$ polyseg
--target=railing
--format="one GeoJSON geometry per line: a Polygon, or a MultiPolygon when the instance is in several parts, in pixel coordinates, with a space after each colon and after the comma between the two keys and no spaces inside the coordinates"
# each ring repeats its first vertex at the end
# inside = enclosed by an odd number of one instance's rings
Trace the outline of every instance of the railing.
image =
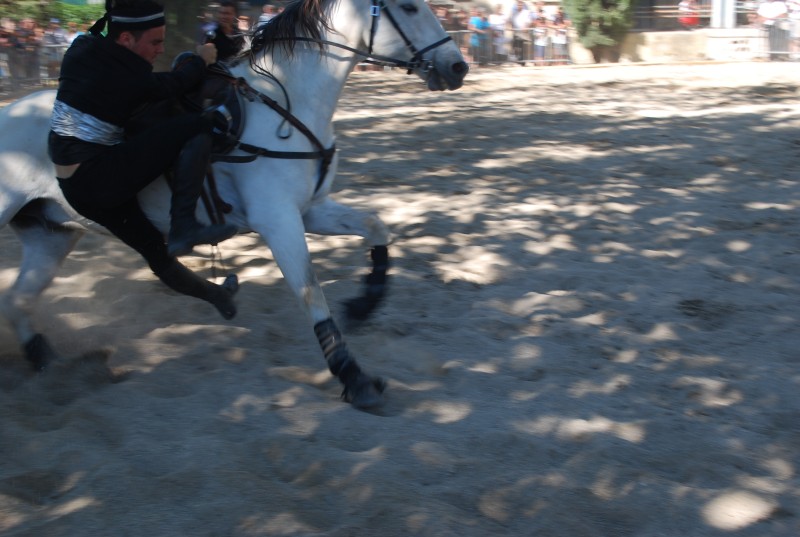
{"type": "MultiPolygon", "coordinates": [[[[473,34],[471,30],[447,31],[459,47],[468,63],[477,66],[485,66],[506,64],[543,65],[564,65],[573,63],[569,54],[569,35],[565,33],[559,38],[551,33],[544,36],[535,36],[533,30],[511,31],[513,30],[495,31],[490,34],[473,34]]],[[[363,63],[358,66],[362,69],[370,69],[369,63],[363,63]]]]}
{"type": "MultiPolygon", "coordinates": [[[[465,30],[448,32],[462,51],[468,63],[478,66],[509,64],[513,63],[538,66],[571,64],[570,49],[570,35],[566,33],[557,34],[551,27],[544,33],[533,30],[513,31],[509,30],[497,31],[481,35],[465,30]]],[[[20,50],[8,47],[0,49],[0,91],[7,91],[27,86],[57,85],[61,60],[68,45],[41,45],[36,48],[20,50]]],[[[769,26],[759,26],[764,49],[757,55],[774,60],[789,59],[800,60],[800,50],[791,51],[791,24],[800,24],[796,21],[785,20],[769,26]]],[[[651,17],[657,17],[662,27],[677,29],[679,12],[675,6],[654,6],[651,10],[651,17]],[[671,27],[662,21],[669,20],[671,27]]],[[[750,3],[740,2],[737,6],[737,16],[741,16],[752,25],[754,20],[751,16],[754,12],[750,3]]],[[[710,15],[710,11],[701,9],[698,16],[701,27],[710,15]]]]}
{"type": "Polygon", "coordinates": [[[527,30],[513,30],[493,31],[485,34],[474,34],[470,30],[448,32],[460,47],[468,63],[480,66],[513,63],[525,65],[563,65],[572,63],[569,51],[569,36],[566,31],[560,32],[550,29],[545,32],[531,29],[527,30]]]}
{"type": "Polygon", "coordinates": [[[41,44],[35,47],[24,48],[6,47],[0,50],[0,90],[13,90],[22,87],[32,87],[46,85],[56,85],[58,78],[62,59],[68,45],[45,45],[41,44]]]}
{"type": "Polygon", "coordinates": [[[796,20],[792,21],[784,19],[770,24],[764,25],[761,30],[765,45],[765,51],[764,56],[771,61],[785,61],[787,60],[800,61],[800,21],[796,20]],[[795,48],[792,47],[792,24],[796,25],[794,30],[798,34],[794,37],[795,43],[795,48]]]}
{"type": "MultiPolygon", "coordinates": [[[[687,24],[683,19],[687,13],[680,10],[677,3],[665,5],[641,6],[634,10],[633,31],[660,31],[683,30],[698,28],[709,27],[712,16],[712,8],[710,4],[698,5],[695,11],[697,21],[693,24],[687,24]]],[[[741,0],[736,2],[735,11],[735,23],[736,27],[756,25],[756,12],[758,5],[758,0],[741,0]]]]}

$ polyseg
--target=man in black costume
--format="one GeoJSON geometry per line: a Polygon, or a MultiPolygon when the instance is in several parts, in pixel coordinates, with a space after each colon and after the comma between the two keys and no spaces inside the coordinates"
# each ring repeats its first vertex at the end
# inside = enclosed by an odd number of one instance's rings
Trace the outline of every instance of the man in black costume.
{"type": "Polygon", "coordinates": [[[146,105],[177,97],[194,88],[203,78],[206,66],[217,61],[216,47],[212,44],[199,45],[196,54],[184,59],[172,72],[153,73],[153,63],[164,50],[165,26],[163,6],[153,0],[106,0],[107,13],[84,35],[77,38],[64,56],[48,141],[50,156],[55,165],[59,184],[68,202],[82,215],[102,225],[142,255],[159,278],[176,291],[209,301],[228,319],[235,315],[232,290],[216,285],[198,277],[177,261],[176,256],[189,254],[197,244],[215,244],[234,236],[236,226],[224,225],[203,226],[195,219],[196,206],[207,170],[212,140],[213,119],[209,114],[193,113],[171,117],[137,133],[131,133],[128,128],[135,113],[146,105]],[[172,166],[171,226],[166,245],[163,236],[145,216],[138,203],[137,194],[172,166]],[[108,22],[107,36],[100,35],[108,22]]]}

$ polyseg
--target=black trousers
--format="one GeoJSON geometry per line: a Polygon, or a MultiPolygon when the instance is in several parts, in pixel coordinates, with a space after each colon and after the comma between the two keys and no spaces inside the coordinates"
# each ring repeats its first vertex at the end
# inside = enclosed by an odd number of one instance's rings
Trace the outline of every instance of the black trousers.
{"type": "Polygon", "coordinates": [[[186,114],[160,121],[122,143],[112,146],[98,156],[82,163],[74,175],[67,179],[59,179],[59,184],[68,202],[82,215],[102,225],[126,244],[142,255],[156,275],[173,262],[167,253],[164,237],[147,218],[138,203],[137,194],[161,175],[174,163],[186,142],[198,135],[211,130],[212,122],[199,114],[186,114]]]}

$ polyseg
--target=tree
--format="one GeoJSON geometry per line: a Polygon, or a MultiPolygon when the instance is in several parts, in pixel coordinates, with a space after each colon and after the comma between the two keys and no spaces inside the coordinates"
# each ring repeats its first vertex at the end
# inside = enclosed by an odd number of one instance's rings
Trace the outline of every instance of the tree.
{"type": "Polygon", "coordinates": [[[65,2],[50,2],[39,0],[0,0],[0,16],[18,20],[25,18],[35,19],[41,25],[45,27],[50,18],[58,18],[63,22],[90,23],[100,17],[104,11],[104,5],[93,4],[75,5],[65,2]]]}
{"type": "Polygon", "coordinates": [[[623,39],[632,25],[633,11],[636,0],[564,0],[566,10],[572,20],[572,24],[578,34],[579,40],[584,47],[591,51],[596,62],[619,60],[619,47],[623,39]]]}

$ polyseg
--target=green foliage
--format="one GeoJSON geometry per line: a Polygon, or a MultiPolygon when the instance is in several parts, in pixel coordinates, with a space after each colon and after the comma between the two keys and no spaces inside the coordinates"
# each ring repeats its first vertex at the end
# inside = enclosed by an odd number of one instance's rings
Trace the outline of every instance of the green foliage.
{"type": "Polygon", "coordinates": [[[569,15],[578,34],[581,44],[588,49],[593,50],[598,48],[613,47],[620,43],[631,27],[636,0],[564,0],[565,10],[569,15]]]}
{"type": "Polygon", "coordinates": [[[67,22],[84,23],[92,23],[103,15],[105,9],[103,4],[76,5],[63,2],[51,2],[36,0],[0,0],[0,12],[2,16],[17,20],[24,18],[31,18],[35,20],[41,25],[46,25],[50,18],[59,18],[64,26],[67,22]]]}
{"type": "Polygon", "coordinates": [[[50,7],[53,11],[50,16],[59,18],[63,24],[70,22],[74,22],[79,24],[83,23],[87,23],[91,24],[103,16],[105,12],[105,8],[104,4],[99,4],[77,5],[61,2],[53,2],[50,7]]]}

